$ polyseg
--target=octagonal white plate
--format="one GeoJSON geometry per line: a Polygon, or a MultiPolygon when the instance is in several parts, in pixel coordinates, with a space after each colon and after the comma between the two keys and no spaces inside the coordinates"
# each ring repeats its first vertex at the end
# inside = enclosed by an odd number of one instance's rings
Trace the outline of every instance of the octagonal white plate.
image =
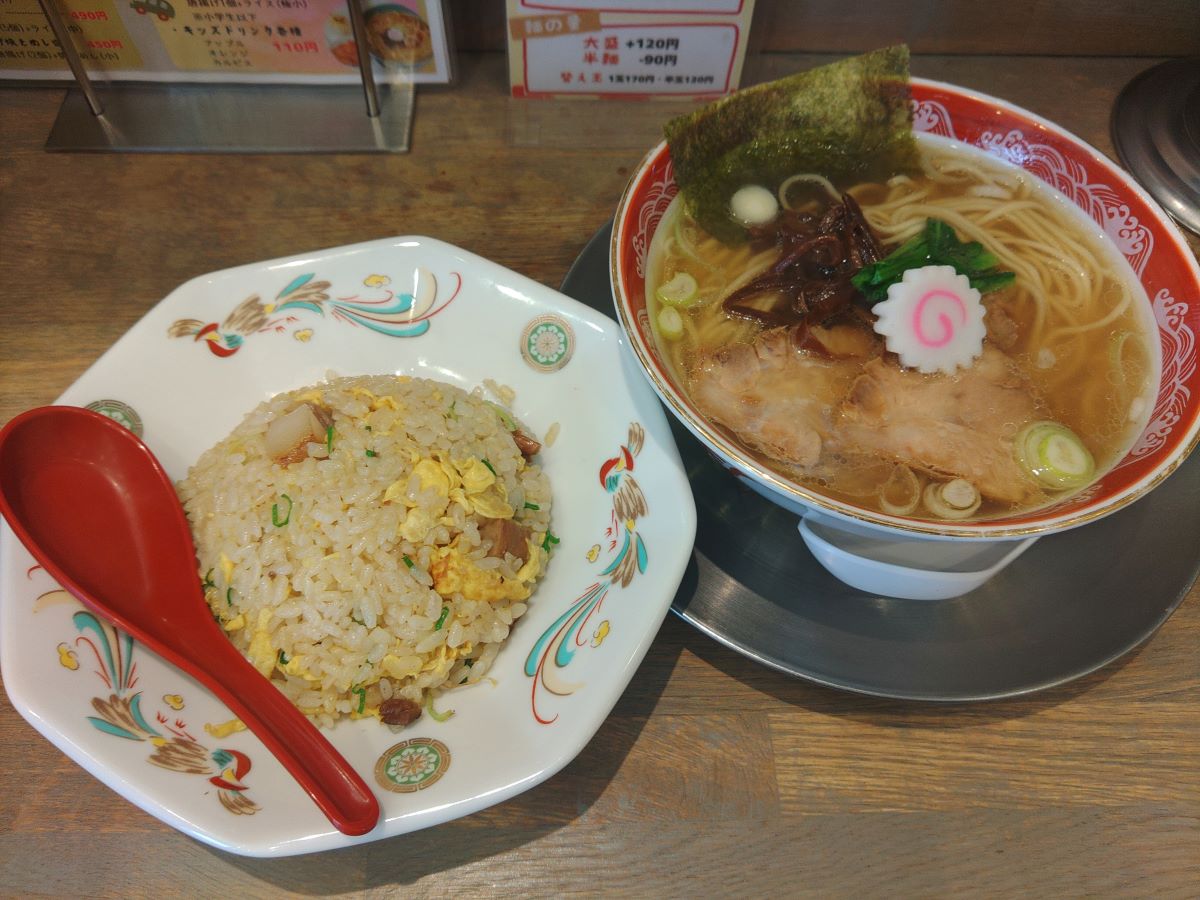
{"type": "Polygon", "coordinates": [[[326,733],[377,792],[383,810],[379,826],[361,839],[339,834],[250,732],[221,733],[231,713],[199,685],[87,611],[39,569],[5,523],[0,534],[0,650],[5,686],[15,707],[32,725],[86,770],[150,814],[206,843],[245,855],[276,856],[315,851],[397,835],[471,813],[539,784],[574,758],[600,726],[634,674],[670,605],[692,552],[696,508],[668,426],[656,397],[631,363],[616,322],[552,290],[453,246],[423,236],[360,244],[221,271],[189,281],[152,309],[61,397],[59,403],[97,408],[140,432],[174,479],[257,403],[271,395],[338,375],[390,372],[426,376],[473,388],[489,377],[516,390],[514,412],[540,436],[558,422],[558,438],[540,454],[555,495],[551,529],[560,539],[543,580],[485,682],[447,695],[438,706],[456,711],[445,723],[427,716],[398,733],[373,720],[341,723],[326,733]],[[645,496],[646,514],[622,522],[613,507],[620,480],[645,496]],[[613,567],[623,553],[636,561],[620,579],[613,567]]]}

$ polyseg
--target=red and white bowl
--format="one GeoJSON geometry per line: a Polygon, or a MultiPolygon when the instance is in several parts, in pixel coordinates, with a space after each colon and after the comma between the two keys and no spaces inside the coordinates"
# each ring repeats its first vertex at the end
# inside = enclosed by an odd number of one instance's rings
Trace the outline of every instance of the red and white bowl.
{"type": "Polygon", "coordinates": [[[1002,100],[943,83],[913,78],[914,130],[955,140],[1018,167],[1062,194],[1118,247],[1144,289],[1160,341],[1162,367],[1154,407],[1147,425],[1127,455],[1088,489],[1052,506],[977,523],[955,523],[891,516],[827,497],[764,467],[700,414],[684,393],[657,349],[645,300],[646,257],[657,225],[677,192],[669,150],[664,142],[650,151],[633,176],[617,209],[610,252],[611,283],[618,317],[643,372],[671,412],[731,470],[765,496],[798,513],[824,512],[838,519],[910,537],[1010,539],[1059,531],[1092,521],[1129,504],[1160,484],[1195,448],[1200,430],[1200,383],[1196,337],[1200,329],[1200,267],[1177,228],[1142,188],[1104,154],[1052,123],[1002,100]]]}

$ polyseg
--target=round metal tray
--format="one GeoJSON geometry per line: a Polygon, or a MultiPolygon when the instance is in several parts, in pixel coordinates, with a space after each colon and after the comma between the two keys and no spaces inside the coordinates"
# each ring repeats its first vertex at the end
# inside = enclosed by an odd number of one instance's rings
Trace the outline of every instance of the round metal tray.
{"type": "Polygon", "coordinates": [[[1183,58],[1161,63],[1135,77],[1122,91],[1115,102],[1111,120],[1112,139],[1121,161],[1171,216],[1195,233],[1200,234],[1200,58],[1183,58]]]}
{"type": "MultiPolygon", "coordinates": [[[[941,601],[896,600],[862,593],[833,578],[812,558],[796,529],[796,517],[739,484],[686,429],[672,420],[674,434],[696,498],[698,527],[692,567],[673,603],[672,611],[714,639],[763,664],[824,685],[877,696],[934,701],[982,700],[1030,693],[1081,677],[1115,660],[1149,638],[1182,601],[1200,571],[1200,454],[1184,463],[1164,484],[1136,503],[1098,522],[1042,539],[986,585],[962,597],[941,601]]],[[[564,279],[563,292],[601,311],[613,314],[608,259],[611,222],[591,239],[564,279]]]]}

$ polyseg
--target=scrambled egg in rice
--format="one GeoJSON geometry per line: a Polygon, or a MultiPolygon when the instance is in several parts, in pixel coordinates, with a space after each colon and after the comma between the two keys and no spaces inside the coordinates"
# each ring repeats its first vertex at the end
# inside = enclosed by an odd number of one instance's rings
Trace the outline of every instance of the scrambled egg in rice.
{"type": "Polygon", "coordinates": [[[545,570],[551,545],[549,484],[535,461],[539,445],[505,408],[449,384],[393,376],[345,378],[275,397],[251,413],[227,438],[205,453],[178,488],[194,532],[208,602],[232,641],[304,711],[326,725],[341,717],[377,716],[387,724],[403,725],[431,706],[433,694],[482,679],[545,570]]]}

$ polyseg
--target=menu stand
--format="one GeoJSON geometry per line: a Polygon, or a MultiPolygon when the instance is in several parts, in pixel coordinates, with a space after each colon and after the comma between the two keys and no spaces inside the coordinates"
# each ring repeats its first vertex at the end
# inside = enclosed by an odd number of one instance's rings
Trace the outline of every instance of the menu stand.
{"type": "MultiPolygon", "coordinates": [[[[69,90],[47,140],[46,150],[231,153],[403,153],[409,149],[415,88],[411,82],[376,85],[368,53],[359,53],[360,85],[329,85],[170,84],[148,83],[98,84],[90,80],[65,23],[52,0],[38,1],[63,51],[78,88],[69,90]]],[[[367,47],[364,15],[359,0],[349,0],[348,7],[356,46],[367,47]]]]}

